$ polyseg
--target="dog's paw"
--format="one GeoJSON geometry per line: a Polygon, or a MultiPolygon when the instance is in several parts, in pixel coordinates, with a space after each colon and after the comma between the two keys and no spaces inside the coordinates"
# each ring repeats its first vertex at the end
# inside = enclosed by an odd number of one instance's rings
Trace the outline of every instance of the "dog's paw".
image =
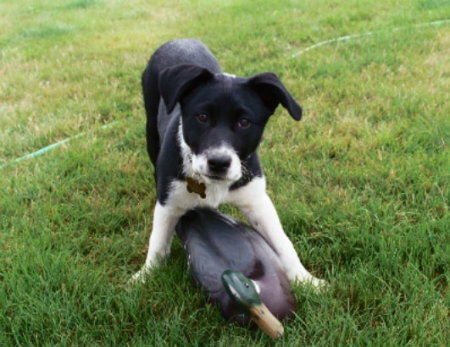
{"type": "Polygon", "coordinates": [[[127,286],[131,286],[139,284],[144,284],[146,281],[149,275],[151,268],[147,267],[143,267],[143,268],[133,275],[127,282],[127,286]]]}
{"type": "Polygon", "coordinates": [[[325,280],[317,278],[313,276],[310,277],[312,278],[309,278],[301,282],[310,285],[318,292],[322,292],[326,291],[330,288],[330,284],[325,280]]]}
{"type": "Polygon", "coordinates": [[[291,279],[294,283],[311,286],[316,292],[322,292],[326,291],[330,288],[330,284],[325,280],[317,278],[309,274],[310,275],[304,276],[296,276],[291,279]]]}

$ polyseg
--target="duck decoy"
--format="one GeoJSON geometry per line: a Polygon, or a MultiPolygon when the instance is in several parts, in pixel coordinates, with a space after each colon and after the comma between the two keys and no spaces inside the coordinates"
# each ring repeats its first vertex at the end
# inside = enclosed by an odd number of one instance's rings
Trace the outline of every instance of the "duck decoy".
{"type": "Polygon", "coordinates": [[[189,211],[181,218],[176,227],[176,232],[182,241],[194,279],[203,289],[208,294],[211,301],[219,304],[223,317],[241,324],[248,324],[251,319],[261,328],[273,338],[281,337],[284,329],[278,319],[292,316],[296,307],[296,303],[291,291],[290,284],[280,262],[279,257],[274,250],[256,230],[237,220],[216,210],[204,208],[198,208],[189,211]]]}

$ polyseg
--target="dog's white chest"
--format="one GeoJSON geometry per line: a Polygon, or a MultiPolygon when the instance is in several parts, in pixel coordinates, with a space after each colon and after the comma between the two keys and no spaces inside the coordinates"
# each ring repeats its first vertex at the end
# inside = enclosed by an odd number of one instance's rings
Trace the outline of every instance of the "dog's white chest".
{"type": "Polygon", "coordinates": [[[204,198],[197,193],[188,191],[186,181],[179,181],[177,180],[172,182],[169,197],[168,204],[180,208],[188,210],[189,209],[201,206],[202,207],[208,207],[217,208],[222,203],[226,201],[229,195],[229,188],[227,184],[219,182],[220,183],[207,184],[204,194],[204,198]]]}

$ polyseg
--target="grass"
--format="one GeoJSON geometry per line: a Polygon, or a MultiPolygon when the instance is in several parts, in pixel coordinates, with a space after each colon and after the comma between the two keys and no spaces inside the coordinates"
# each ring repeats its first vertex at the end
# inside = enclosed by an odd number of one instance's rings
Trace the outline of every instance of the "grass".
{"type": "Polygon", "coordinates": [[[0,1],[0,165],[57,141],[87,130],[87,134],[45,155],[0,169],[0,346],[65,345],[203,345],[226,346],[273,345],[263,333],[227,323],[192,282],[179,241],[175,241],[170,259],[155,274],[147,285],[126,291],[124,284],[144,261],[155,196],[151,167],[145,151],[144,118],[139,79],[150,53],[164,41],[177,37],[198,37],[208,44],[227,72],[245,76],[264,71],[276,71],[305,109],[304,121],[295,124],[281,108],[269,124],[260,151],[268,179],[268,187],[286,230],[308,269],[331,283],[331,290],[319,295],[298,285],[293,288],[300,305],[295,319],[285,323],[286,335],[277,345],[307,345],[444,346],[448,344],[450,240],[449,187],[449,163],[450,105],[448,101],[450,37],[449,24],[417,28],[415,24],[448,18],[450,4],[447,0],[351,1],[165,1],[16,1],[0,1]],[[375,30],[378,34],[323,46],[292,60],[291,55],[322,40],[375,30]],[[111,128],[100,127],[117,120],[111,128]]]}

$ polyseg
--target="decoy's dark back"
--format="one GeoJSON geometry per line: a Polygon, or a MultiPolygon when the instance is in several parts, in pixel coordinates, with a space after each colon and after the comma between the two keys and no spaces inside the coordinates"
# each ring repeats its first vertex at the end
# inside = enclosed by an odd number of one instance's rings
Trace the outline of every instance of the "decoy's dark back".
{"type": "Polygon", "coordinates": [[[213,302],[218,303],[225,318],[243,324],[253,320],[271,336],[275,338],[280,337],[283,332],[282,326],[275,318],[281,319],[292,315],[296,307],[296,303],[291,291],[289,282],[283,270],[279,257],[263,237],[250,227],[234,219],[215,210],[199,208],[190,211],[182,217],[176,227],[176,232],[181,239],[189,261],[193,276],[197,283],[206,291],[213,302]],[[270,311],[274,316],[272,321],[270,311]]]}

